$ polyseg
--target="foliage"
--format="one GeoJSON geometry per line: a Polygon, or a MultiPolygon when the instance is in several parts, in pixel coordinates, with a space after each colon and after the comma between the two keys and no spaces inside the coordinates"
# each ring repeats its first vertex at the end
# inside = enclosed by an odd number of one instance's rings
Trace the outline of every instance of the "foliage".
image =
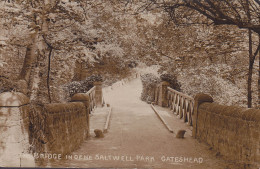
{"type": "Polygon", "coordinates": [[[160,79],[154,75],[150,73],[142,75],[141,74],[141,79],[143,87],[143,89],[141,95],[141,100],[145,101],[149,103],[153,102],[155,98],[154,99],[155,95],[155,92],[154,94],[155,89],[160,82],[160,79]]]}
{"type": "MultiPolygon", "coordinates": [[[[221,97],[229,104],[244,104],[244,98],[246,87],[246,80],[248,64],[248,39],[248,31],[240,28],[251,28],[256,33],[259,26],[259,20],[255,17],[259,15],[259,10],[252,10],[260,8],[256,0],[228,1],[171,1],[152,1],[148,0],[134,1],[119,1],[115,0],[105,1],[100,0],[76,1],[63,0],[53,1],[38,1],[20,0],[18,1],[0,1],[0,74],[5,76],[12,81],[17,81],[22,68],[27,49],[31,44],[35,44],[35,61],[31,65],[32,71],[28,82],[29,90],[34,89],[33,86],[39,86],[38,92],[45,98],[47,94],[47,79],[49,79],[50,94],[53,102],[60,102],[64,93],[60,88],[65,84],[75,83],[71,90],[75,92],[85,90],[79,89],[83,80],[94,74],[102,74],[105,85],[109,85],[131,74],[133,68],[144,64],[151,67],[148,72],[154,72],[154,66],[161,67],[159,74],[167,72],[177,77],[168,77],[169,81],[177,78],[182,84],[181,89],[185,92],[192,95],[200,91],[209,92],[221,102],[221,97]],[[48,56],[52,47],[50,58],[50,69],[48,77],[48,56]],[[32,37],[37,33],[36,44],[32,37]],[[232,25],[222,25],[227,21],[232,25]],[[227,20],[223,20],[222,16],[227,16],[227,20]],[[220,71],[216,71],[217,67],[222,67],[220,71]],[[225,96],[223,89],[228,90],[225,96]],[[241,94],[236,95],[231,90],[241,94]],[[203,6],[196,4],[200,2],[203,6]],[[219,90],[214,91],[213,87],[219,90]],[[249,1],[249,6],[245,3],[249,1]],[[239,27],[238,23],[243,23],[239,27]]],[[[257,48],[258,38],[254,33],[253,38],[253,50],[257,48]]],[[[12,84],[1,81],[12,87],[7,90],[13,90],[12,84]]],[[[257,78],[255,69],[252,77],[257,78]]],[[[145,101],[148,96],[144,96],[145,101]]]]}
{"type": "MultiPolygon", "coordinates": [[[[150,10],[154,8],[157,9],[159,8],[168,13],[171,20],[177,25],[190,25],[203,24],[208,27],[211,25],[230,25],[235,26],[240,29],[248,29],[248,49],[249,53],[248,55],[249,61],[247,81],[248,87],[247,91],[248,107],[250,108],[252,105],[252,89],[253,67],[256,57],[260,50],[260,39],[258,41],[258,45],[253,53],[253,45],[254,43],[252,39],[253,32],[257,34],[259,38],[260,36],[260,21],[259,17],[260,13],[260,0],[238,0],[230,1],[226,0],[222,1],[209,0],[195,1],[189,1],[183,0],[175,1],[171,0],[167,1],[153,0],[145,0],[141,1],[142,5],[138,10],[150,10]]],[[[258,102],[260,105],[260,83],[258,85],[258,102]]],[[[211,53],[208,53],[211,60],[211,53]]],[[[260,82],[260,72],[258,78],[260,82]]]]}
{"type": "MultiPolygon", "coordinates": [[[[72,97],[74,94],[79,93],[85,93],[89,90],[94,86],[94,82],[98,82],[103,81],[102,76],[98,75],[93,75],[89,77],[88,76],[85,80],[79,81],[74,81],[63,86],[65,90],[65,91],[69,93],[69,97],[72,97]]],[[[69,100],[68,97],[67,100],[69,100]]]]}
{"type": "Polygon", "coordinates": [[[237,74],[238,75],[232,74],[232,67],[227,65],[221,64],[216,64],[212,65],[194,69],[194,68],[187,69],[183,69],[178,75],[178,79],[181,84],[181,88],[183,92],[189,95],[194,97],[198,93],[204,93],[208,94],[212,96],[215,102],[225,105],[233,105],[246,106],[246,79],[241,80],[240,76],[245,76],[237,74]]]}
{"type": "Polygon", "coordinates": [[[5,92],[11,91],[15,89],[15,87],[12,80],[9,79],[3,76],[0,76],[0,93],[5,92]]]}
{"type": "Polygon", "coordinates": [[[178,83],[176,75],[170,74],[165,74],[167,73],[160,75],[161,82],[162,81],[170,82],[169,83],[171,88],[172,88],[178,91],[181,91],[181,86],[179,82],[178,83]]]}

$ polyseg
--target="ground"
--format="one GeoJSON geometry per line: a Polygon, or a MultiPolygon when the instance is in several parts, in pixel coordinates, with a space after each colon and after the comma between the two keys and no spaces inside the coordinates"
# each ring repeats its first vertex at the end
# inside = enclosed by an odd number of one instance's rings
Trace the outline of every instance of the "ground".
{"type": "MultiPolygon", "coordinates": [[[[222,158],[216,156],[216,152],[212,151],[207,145],[200,143],[195,139],[191,135],[190,127],[171,113],[168,109],[156,107],[172,129],[174,133],[169,132],[159,119],[152,109],[150,105],[140,100],[140,96],[142,88],[141,80],[138,78],[130,82],[123,85],[119,84],[110,88],[104,89],[104,96],[106,103],[109,103],[112,108],[112,114],[109,129],[104,138],[94,138],[93,132],[90,138],[83,143],[80,148],[67,157],[69,159],[64,159],[48,164],[53,167],[71,167],[98,168],[102,167],[109,168],[161,168],[165,169],[169,168],[184,169],[188,168],[197,169],[224,169],[233,168],[229,163],[222,158]],[[175,134],[178,129],[184,129],[188,130],[184,139],[175,138],[175,134]]],[[[94,112],[91,118],[91,132],[96,128],[104,126],[106,121],[105,113],[94,112]],[[104,120],[103,125],[100,121],[104,120]]]]}

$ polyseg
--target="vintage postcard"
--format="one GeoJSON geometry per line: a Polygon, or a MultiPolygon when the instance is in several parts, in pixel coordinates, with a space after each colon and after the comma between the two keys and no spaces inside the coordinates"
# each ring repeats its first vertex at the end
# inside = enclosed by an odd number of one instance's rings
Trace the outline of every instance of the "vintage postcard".
{"type": "Polygon", "coordinates": [[[143,0],[137,1],[123,0],[0,0],[0,168],[125,168],[174,169],[260,169],[260,58],[260,0],[143,0]]]}

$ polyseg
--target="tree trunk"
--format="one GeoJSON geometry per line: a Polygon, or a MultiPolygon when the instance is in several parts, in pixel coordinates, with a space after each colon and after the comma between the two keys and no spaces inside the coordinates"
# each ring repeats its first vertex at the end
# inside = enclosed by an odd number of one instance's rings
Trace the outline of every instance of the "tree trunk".
{"type": "Polygon", "coordinates": [[[24,80],[27,82],[28,85],[30,77],[33,67],[34,62],[35,64],[36,58],[36,54],[35,54],[37,47],[36,43],[37,39],[37,33],[36,33],[31,36],[32,40],[32,41],[27,47],[24,61],[22,69],[19,76],[19,79],[24,80]]]}
{"type": "MultiPolygon", "coordinates": [[[[259,58],[258,67],[259,65],[258,72],[258,108],[260,108],[260,50],[258,52],[259,56],[258,60],[259,58]]],[[[259,40],[258,44],[259,42],[259,47],[260,45],[260,34],[258,34],[259,40]]]]}
{"type": "Polygon", "coordinates": [[[247,95],[248,103],[248,108],[251,108],[252,106],[252,83],[253,67],[254,61],[253,57],[252,46],[252,32],[249,28],[248,36],[249,34],[249,63],[248,78],[248,97],[247,95]]]}
{"type": "Polygon", "coordinates": [[[34,72],[34,76],[31,76],[31,80],[30,81],[33,85],[32,84],[30,99],[31,101],[35,101],[41,103],[49,103],[50,101],[48,95],[48,84],[49,84],[47,72],[48,66],[48,62],[46,54],[48,53],[48,45],[43,37],[48,33],[48,22],[45,14],[47,10],[49,4],[49,0],[45,0],[45,1],[42,14],[40,18],[39,25],[41,25],[41,31],[39,36],[37,40],[38,44],[39,54],[38,52],[37,66],[34,72]]]}
{"type": "Polygon", "coordinates": [[[48,58],[48,67],[47,82],[47,86],[48,92],[49,102],[51,103],[52,102],[51,98],[50,85],[50,76],[51,64],[51,60],[52,48],[50,48],[50,50],[48,58]]]}

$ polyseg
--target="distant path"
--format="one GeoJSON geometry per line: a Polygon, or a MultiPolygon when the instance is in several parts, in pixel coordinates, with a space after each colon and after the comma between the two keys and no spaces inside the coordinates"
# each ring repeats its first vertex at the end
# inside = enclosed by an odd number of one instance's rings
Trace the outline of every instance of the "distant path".
{"type": "MultiPolygon", "coordinates": [[[[227,168],[224,161],[216,157],[214,152],[210,151],[208,147],[194,139],[188,133],[185,139],[176,139],[173,134],[168,131],[158,118],[149,105],[139,99],[141,94],[142,86],[140,79],[136,79],[125,85],[117,87],[110,91],[104,94],[105,99],[113,107],[110,125],[108,132],[103,139],[97,139],[93,137],[85,141],[81,148],[73,153],[73,155],[85,155],[85,159],[77,160],[78,159],[57,161],[51,165],[54,167],[78,167],[91,168],[95,167],[132,168],[170,168],[177,168],[184,169],[188,168],[197,169],[222,169],[227,168]],[[203,160],[201,164],[197,162],[203,158],[203,160]]],[[[165,110],[163,113],[165,118],[167,118],[168,123],[172,122],[175,124],[170,124],[173,129],[188,128],[181,120],[177,120],[165,110]]]]}

